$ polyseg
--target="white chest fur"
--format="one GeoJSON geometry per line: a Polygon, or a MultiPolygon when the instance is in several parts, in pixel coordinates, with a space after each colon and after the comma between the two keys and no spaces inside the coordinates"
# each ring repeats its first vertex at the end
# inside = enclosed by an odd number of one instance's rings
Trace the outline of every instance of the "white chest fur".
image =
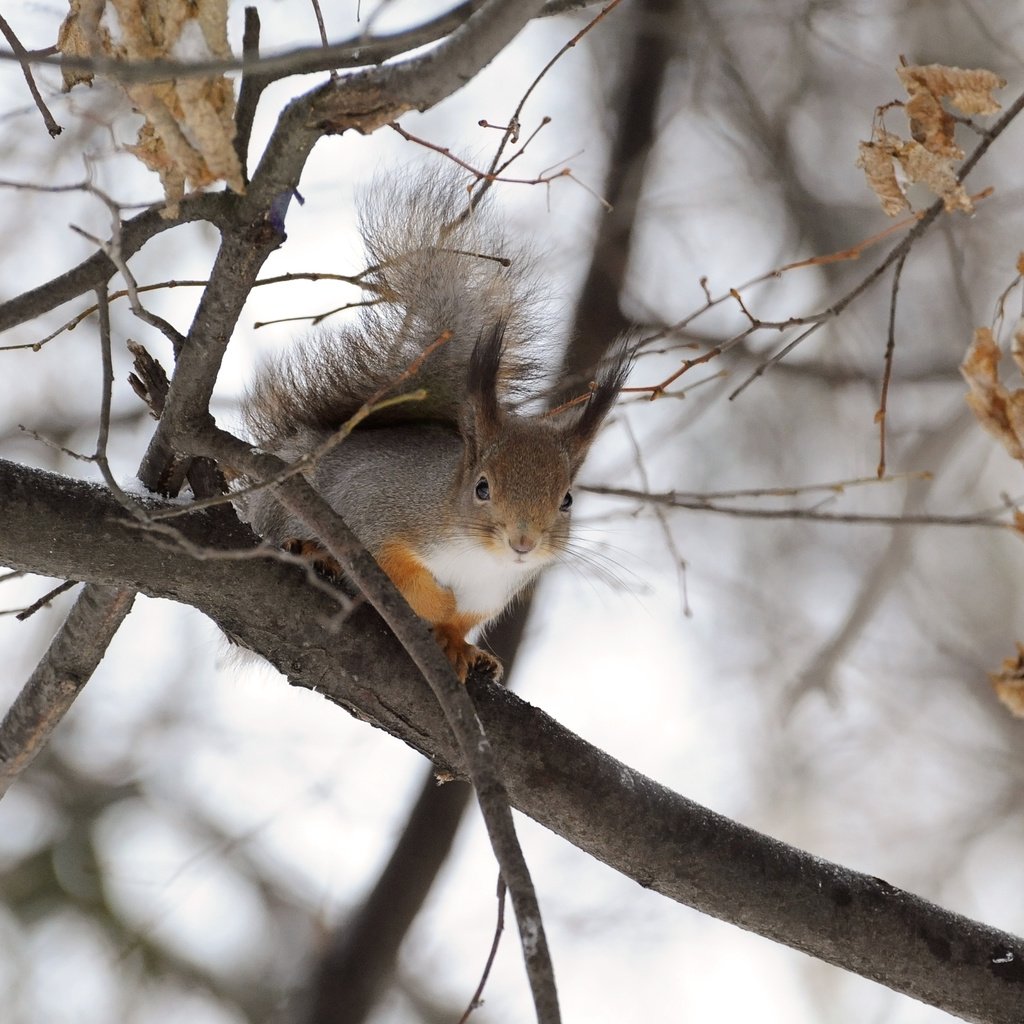
{"type": "Polygon", "coordinates": [[[475,540],[469,538],[450,542],[435,548],[422,558],[439,583],[451,589],[455,595],[459,611],[489,619],[498,615],[516,593],[532,579],[549,560],[535,551],[525,556],[517,556],[511,548],[501,553],[482,546],[475,540]]]}

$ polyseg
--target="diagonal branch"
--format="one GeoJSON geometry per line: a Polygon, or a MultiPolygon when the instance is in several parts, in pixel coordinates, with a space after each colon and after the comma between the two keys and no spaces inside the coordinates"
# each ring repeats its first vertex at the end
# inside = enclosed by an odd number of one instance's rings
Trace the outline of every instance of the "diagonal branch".
{"type": "Polygon", "coordinates": [[[400,947],[449,854],[471,792],[467,785],[453,781],[440,786],[432,773],[428,772],[404,829],[388,861],[366,899],[330,939],[322,953],[313,980],[307,1024],[361,1024],[368,1019],[394,970],[400,947]]]}
{"type": "MultiPolygon", "coordinates": [[[[422,620],[414,614],[349,528],[303,477],[293,476],[276,486],[274,496],[305,525],[344,570],[346,577],[354,584],[386,622],[433,691],[456,742],[459,755],[475,791],[495,857],[512,900],[539,1024],[558,1024],[560,1017],[554,974],[534,885],[515,831],[509,800],[498,769],[498,760],[466,688],[456,678],[449,663],[422,620]]],[[[242,471],[249,479],[272,479],[287,467],[279,458],[252,450],[249,445],[221,431],[210,430],[193,441],[199,452],[242,471]]]]}
{"type": "Polygon", "coordinates": [[[362,131],[369,131],[395,120],[407,110],[426,110],[460,89],[496,57],[543,6],[543,0],[485,0],[473,14],[437,46],[428,52],[400,63],[365,71],[328,83],[312,94],[311,114],[327,131],[355,127],[362,131]]]}
{"type": "Polygon", "coordinates": [[[34,102],[42,117],[46,128],[50,136],[54,138],[62,133],[62,127],[56,122],[44,101],[32,74],[28,53],[7,21],[0,15],[0,30],[10,46],[14,56],[21,65],[27,86],[34,102]]]}
{"type": "MultiPolygon", "coordinates": [[[[1018,1020],[1024,986],[1024,940],[950,912],[887,883],[801,851],[707,810],[613,759],[500,687],[470,684],[476,711],[493,745],[512,804],[569,841],[644,886],[701,911],[783,943],[973,1022],[1000,1024],[1018,1020]]],[[[160,540],[132,526],[129,515],[100,487],[0,461],[0,563],[19,569],[115,585],[129,581],[147,594],[183,601],[200,609],[286,673],[292,684],[312,689],[426,754],[440,767],[464,775],[464,761],[443,712],[395,639],[366,606],[356,611],[339,634],[330,636],[318,624],[332,612],[330,599],[304,585],[304,574],[271,561],[197,561],[169,551],[160,540]]],[[[241,542],[219,528],[207,511],[177,520],[190,540],[211,550],[241,542]]]]}
{"type": "Polygon", "coordinates": [[[111,640],[131,608],[135,594],[134,589],[88,584],[81,591],[67,619],[0,724],[0,795],[1,797],[38,754],[102,659],[111,640]]]}
{"type": "MultiPolygon", "coordinates": [[[[75,298],[108,282],[118,269],[105,251],[99,250],[77,266],[53,279],[0,304],[0,332],[40,316],[75,298]]],[[[120,231],[121,257],[126,260],[138,252],[149,239],[180,224],[203,220],[220,227],[224,221],[224,216],[230,197],[222,193],[206,193],[188,197],[181,203],[178,216],[172,219],[161,216],[160,208],[149,209],[123,222],[120,231]]]]}

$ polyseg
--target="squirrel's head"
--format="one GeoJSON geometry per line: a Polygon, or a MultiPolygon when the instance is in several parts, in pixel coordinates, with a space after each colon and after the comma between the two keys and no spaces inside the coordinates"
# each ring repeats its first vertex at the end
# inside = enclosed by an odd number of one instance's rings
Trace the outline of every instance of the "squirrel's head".
{"type": "Polygon", "coordinates": [[[586,403],[573,419],[520,415],[503,408],[497,393],[505,324],[501,322],[478,340],[470,360],[467,383],[468,401],[459,426],[466,449],[459,487],[463,489],[459,505],[478,540],[496,553],[508,553],[516,562],[540,564],[556,556],[568,543],[573,480],[626,378],[630,361],[626,350],[598,379],[586,403]]]}

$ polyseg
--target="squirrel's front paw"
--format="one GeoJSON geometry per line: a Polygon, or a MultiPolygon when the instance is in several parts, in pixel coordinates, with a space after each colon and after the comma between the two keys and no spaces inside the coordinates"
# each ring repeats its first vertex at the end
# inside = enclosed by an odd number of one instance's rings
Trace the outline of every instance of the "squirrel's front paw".
{"type": "Polygon", "coordinates": [[[503,673],[503,666],[494,656],[467,642],[462,636],[439,624],[433,628],[438,643],[451,663],[460,681],[464,683],[471,668],[480,668],[491,677],[494,682],[499,682],[503,673]]]}
{"type": "Polygon", "coordinates": [[[471,644],[467,644],[472,666],[483,671],[490,676],[491,680],[496,683],[500,681],[503,675],[503,665],[495,656],[471,644]]]}
{"type": "Polygon", "coordinates": [[[343,571],[339,563],[318,542],[294,538],[288,538],[280,546],[286,551],[312,563],[313,569],[323,575],[339,580],[343,579],[343,571]]]}

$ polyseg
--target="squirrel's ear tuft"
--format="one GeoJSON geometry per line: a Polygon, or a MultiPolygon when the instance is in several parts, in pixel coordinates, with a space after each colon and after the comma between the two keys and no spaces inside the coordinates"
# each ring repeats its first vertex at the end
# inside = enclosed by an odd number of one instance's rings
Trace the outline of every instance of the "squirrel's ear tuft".
{"type": "Polygon", "coordinates": [[[502,417],[498,394],[498,383],[507,321],[502,319],[480,335],[474,347],[469,360],[467,379],[467,394],[469,399],[468,422],[463,422],[463,434],[481,448],[498,433],[502,417]]]}
{"type": "Polygon", "coordinates": [[[570,449],[571,470],[574,476],[582,463],[604,420],[614,404],[632,368],[636,347],[622,338],[605,361],[599,371],[589,397],[577,419],[566,431],[570,449]]]}

